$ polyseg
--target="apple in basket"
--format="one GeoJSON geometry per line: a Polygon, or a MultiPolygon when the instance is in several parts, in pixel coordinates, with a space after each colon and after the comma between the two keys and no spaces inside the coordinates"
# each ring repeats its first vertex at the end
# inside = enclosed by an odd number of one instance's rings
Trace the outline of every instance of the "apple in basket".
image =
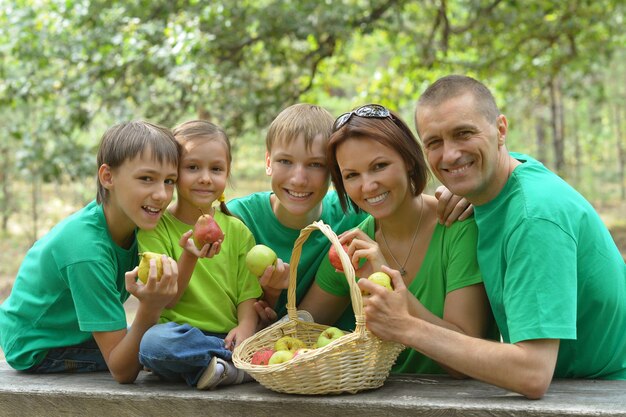
{"type": "Polygon", "coordinates": [[[289,351],[293,354],[299,349],[306,347],[305,343],[299,339],[291,336],[283,336],[276,341],[274,345],[274,351],[289,351]]]}
{"type": "Polygon", "coordinates": [[[271,357],[275,352],[273,349],[269,348],[262,348],[254,353],[251,359],[251,364],[256,365],[268,365],[269,361],[271,357]]]}
{"type": "Polygon", "coordinates": [[[297,350],[296,350],[294,354],[294,358],[300,355],[302,355],[310,352],[314,352],[316,350],[309,348],[301,348],[297,350]]]}
{"type": "Polygon", "coordinates": [[[318,338],[316,345],[317,348],[321,348],[338,339],[344,335],[343,331],[336,327],[329,327],[321,332],[318,338]]]}
{"type": "Polygon", "coordinates": [[[283,363],[288,361],[292,359],[294,355],[295,354],[290,351],[286,350],[281,350],[274,352],[274,353],[270,358],[268,364],[271,365],[283,363]]]}

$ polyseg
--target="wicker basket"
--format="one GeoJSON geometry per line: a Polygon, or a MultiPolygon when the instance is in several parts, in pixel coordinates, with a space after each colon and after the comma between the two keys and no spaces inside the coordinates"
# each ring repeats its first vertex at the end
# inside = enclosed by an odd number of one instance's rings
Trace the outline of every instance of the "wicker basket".
{"type": "Polygon", "coordinates": [[[337,236],[328,225],[318,220],[302,230],[295,244],[291,257],[287,309],[288,320],[276,323],[248,338],[234,350],[233,361],[236,367],[245,371],[265,387],[278,392],[297,394],[337,394],[345,392],[353,393],[382,386],[388,376],[390,369],[404,346],[398,343],[383,341],[366,329],[361,294],[355,280],[355,271],[346,252],[342,248],[337,236]],[[319,230],[331,241],[338,253],[349,285],[352,304],[356,319],[355,332],[349,333],[325,346],[299,355],[287,362],[271,365],[252,365],[250,361],[254,353],[261,348],[273,347],[275,341],[283,336],[293,336],[314,347],[320,332],[330,326],[303,321],[298,318],[295,302],[295,294],[297,267],[300,258],[302,245],[313,230],[319,230]]]}

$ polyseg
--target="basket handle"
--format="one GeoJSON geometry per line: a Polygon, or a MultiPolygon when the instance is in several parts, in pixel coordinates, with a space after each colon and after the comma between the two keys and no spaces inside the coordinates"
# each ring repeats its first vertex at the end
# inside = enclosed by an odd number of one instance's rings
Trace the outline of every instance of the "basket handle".
{"type": "Polygon", "coordinates": [[[330,226],[321,221],[316,221],[302,229],[298,238],[295,243],[290,260],[290,265],[287,304],[287,311],[289,319],[293,320],[297,320],[296,297],[296,290],[297,269],[301,254],[302,246],[312,232],[319,229],[330,241],[335,248],[340,259],[350,290],[350,296],[356,321],[355,332],[362,333],[365,331],[365,322],[361,292],[355,280],[355,270],[348,255],[344,250],[337,236],[330,226]]]}

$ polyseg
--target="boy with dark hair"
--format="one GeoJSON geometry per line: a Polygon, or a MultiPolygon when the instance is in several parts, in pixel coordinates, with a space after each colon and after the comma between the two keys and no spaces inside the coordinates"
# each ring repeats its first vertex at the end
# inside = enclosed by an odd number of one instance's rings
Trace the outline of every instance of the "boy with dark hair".
{"type": "Polygon", "coordinates": [[[170,130],[144,121],[133,121],[113,126],[103,135],[97,157],[97,196],[95,200],[57,225],[28,251],[19,270],[10,296],[0,307],[0,342],[8,363],[17,370],[33,373],[109,371],[120,384],[134,382],[141,368],[138,359],[139,344],[145,331],[157,322],[162,309],[177,292],[177,264],[172,258],[162,257],[163,277],[157,282],[155,260],[151,261],[149,277],[145,285],[137,281],[138,250],[136,236],[137,228],[153,229],[171,200],[176,182],[179,150],[170,130]],[[138,298],[139,304],[132,326],[128,329],[123,304],[131,294],[138,298]]]}

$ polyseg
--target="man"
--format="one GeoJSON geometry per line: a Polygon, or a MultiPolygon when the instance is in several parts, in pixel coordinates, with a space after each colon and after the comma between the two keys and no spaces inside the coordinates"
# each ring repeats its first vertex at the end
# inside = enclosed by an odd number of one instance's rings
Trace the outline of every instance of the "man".
{"type": "Polygon", "coordinates": [[[392,275],[395,291],[387,294],[361,279],[359,286],[373,294],[366,302],[365,310],[368,327],[383,339],[392,339],[408,345],[441,363],[469,376],[522,394],[530,398],[542,398],[553,378],[581,378],[626,379],[626,266],[607,229],[590,204],[570,186],[531,157],[508,152],[505,143],[508,126],[506,117],[500,113],[490,92],[483,84],[469,77],[452,75],[442,78],[429,87],[419,99],[415,116],[417,129],[433,172],[451,193],[465,197],[475,206],[475,216],[479,231],[478,259],[492,308],[505,344],[469,337],[428,323],[408,315],[405,285],[394,270],[385,269],[392,275]]]}

